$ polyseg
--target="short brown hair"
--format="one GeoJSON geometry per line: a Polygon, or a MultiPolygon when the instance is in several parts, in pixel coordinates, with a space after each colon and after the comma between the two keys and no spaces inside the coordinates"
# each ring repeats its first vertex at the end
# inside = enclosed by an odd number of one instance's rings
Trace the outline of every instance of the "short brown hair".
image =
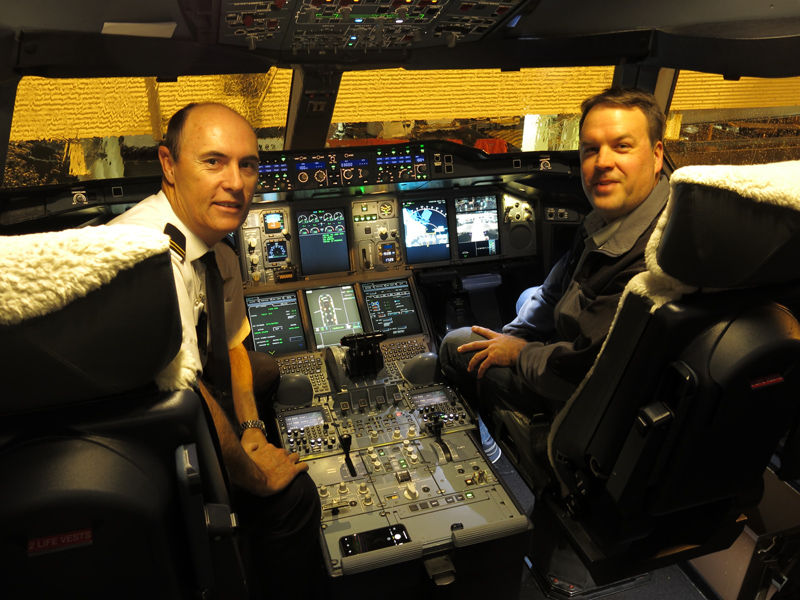
{"type": "Polygon", "coordinates": [[[648,123],[648,130],[651,146],[655,147],[656,142],[663,140],[666,119],[663,111],[652,94],[641,89],[617,87],[616,86],[607,89],[602,92],[583,101],[581,105],[581,118],[579,124],[579,131],[581,130],[585,119],[590,110],[598,106],[615,106],[629,109],[638,107],[644,114],[648,123]]]}

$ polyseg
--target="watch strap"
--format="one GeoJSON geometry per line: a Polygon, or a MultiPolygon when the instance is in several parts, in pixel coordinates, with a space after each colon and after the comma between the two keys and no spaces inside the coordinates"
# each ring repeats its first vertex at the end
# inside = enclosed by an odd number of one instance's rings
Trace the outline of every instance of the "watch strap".
{"type": "Polygon", "coordinates": [[[257,428],[261,430],[266,437],[266,428],[264,422],[261,420],[248,420],[240,424],[240,429],[239,434],[241,438],[246,429],[253,428],[257,428]]]}

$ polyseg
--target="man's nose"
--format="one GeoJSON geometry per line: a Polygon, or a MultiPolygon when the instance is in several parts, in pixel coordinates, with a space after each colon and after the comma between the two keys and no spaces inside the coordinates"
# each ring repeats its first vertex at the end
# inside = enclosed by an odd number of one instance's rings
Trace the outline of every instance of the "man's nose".
{"type": "Polygon", "coordinates": [[[603,146],[598,149],[595,165],[597,169],[605,170],[613,168],[614,166],[613,152],[608,148],[603,146]]]}
{"type": "Polygon", "coordinates": [[[244,182],[239,165],[234,163],[232,163],[226,170],[226,174],[225,183],[227,188],[233,191],[239,191],[244,188],[244,182]]]}

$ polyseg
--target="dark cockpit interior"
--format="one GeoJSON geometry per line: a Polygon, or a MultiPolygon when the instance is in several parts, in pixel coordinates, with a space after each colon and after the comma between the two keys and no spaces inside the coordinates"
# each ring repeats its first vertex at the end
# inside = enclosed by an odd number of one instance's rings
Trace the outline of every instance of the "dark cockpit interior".
{"type": "Polygon", "coordinates": [[[246,220],[225,238],[237,256],[250,332],[246,349],[276,358],[282,380],[269,406],[271,438],[306,462],[320,498],[322,563],[307,566],[323,576],[326,597],[563,598],[792,598],[800,589],[800,409],[798,405],[800,198],[795,186],[800,170],[800,8],[796,2],[604,3],[577,0],[143,0],[137,3],[33,0],[4,7],[0,15],[0,353],[5,382],[0,406],[0,597],[81,597],[246,598],[253,592],[239,548],[236,509],[207,413],[186,372],[174,367],[182,338],[168,247],[161,237],[106,233],[108,222],[159,190],[162,181],[156,153],[171,115],[189,101],[225,102],[251,120],[259,141],[258,184],[246,220]],[[474,323],[498,331],[515,317],[519,294],[542,283],[592,209],[583,190],[577,141],[580,99],[613,85],[649,90],[667,115],[663,173],[675,179],[669,204],[647,249],[648,274],[627,290],[600,356],[555,419],[500,409],[479,414],[440,369],[436,354],[447,333],[474,323]],[[493,463],[482,447],[479,416],[503,452],[493,463]],[[108,247],[128,249],[108,264],[108,247]]]}

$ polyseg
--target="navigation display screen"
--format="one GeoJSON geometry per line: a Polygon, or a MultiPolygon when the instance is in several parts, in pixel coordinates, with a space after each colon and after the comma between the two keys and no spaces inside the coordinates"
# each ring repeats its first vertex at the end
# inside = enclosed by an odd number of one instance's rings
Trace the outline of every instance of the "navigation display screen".
{"type": "Polygon", "coordinates": [[[496,255],[499,251],[499,235],[497,199],[495,195],[486,195],[455,199],[456,215],[456,225],[459,257],[463,259],[484,256],[496,255]]]}
{"type": "Polygon", "coordinates": [[[268,241],[266,244],[267,259],[269,263],[280,262],[285,262],[288,257],[288,253],[287,242],[284,240],[278,240],[276,241],[268,241]]]}
{"type": "Polygon", "coordinates": [[[305,290],[306,298],[308,305],[317,348],[332,346],[339,346],[342,337],[358,333],[364,333],[359,313],[353,285],[343,285],[328,288],[305,290]]]}
{"type": "Polygon", "coordinates": [[[441,199],[407,200],[402,202],[402,212],[405,243],[408,263],[419,263],[450,260],[450,243],[446,199],[441,199]]]}
{"type": "Polygon", "coordinates": [[[304,275],[312,275],[348,271],[350,267],[345,222],[345,208],[331,208],[329,209],[297,210],[296,215],[300,252],[301,268],[304,275]]]}
{"type": "Polygon", "coordinates": [[[372,328],[374,332],[382,331],[386,333],[388,338],[421,334],[422,328],[414,300],[407,279],[400,280],[361,284],[367,310],[372,328]]]}
{"type": "Polygon", "coordinates": [[[245,302],[251,327],[255,350],[272,355],[278,355],[307,350],[306,346],[296,293],[267,294],[246,297],[245,302]]]}

